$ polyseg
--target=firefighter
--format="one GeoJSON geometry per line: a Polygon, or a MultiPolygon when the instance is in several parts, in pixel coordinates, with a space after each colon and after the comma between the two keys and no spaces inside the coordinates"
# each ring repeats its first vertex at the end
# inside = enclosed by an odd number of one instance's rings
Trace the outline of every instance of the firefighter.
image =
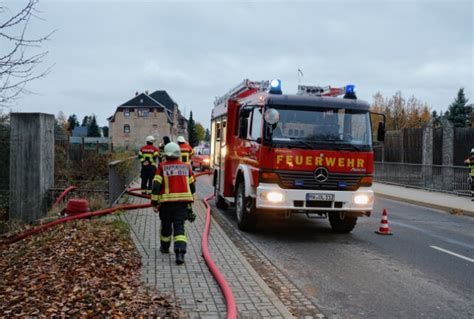
{"type": "Polygon", "coordinates": [[[157,161],[159,156],[159,149],[154,146],[153,144],[156,139],[152,136],[147,136],[145,140],[147,144],[141,148],[138,156],[141,163],[141,188],[142,194],[151,194],[153,180],[156,170],[157,161]]]}
{"type": "Polygon", "coordinates": [[[196,216],[192,210],[193,195],[195,192],[194,178],[190,164],[180,161],[181,154],[180,147],[175,143],[170,142],[164,148],[164,153],[166,158],[165,162],[159,164],[154,180],[151,199],[151,203],[155,212],[159,212],[161,222],[160,239],[160,251],[165,254],[169,252],[172,236],[174,236],[174,250],[176,257],[176,264],[180,265],[184,263],[184,256],[186,253],[187,236],[185,230],[185,220],[193,222],[196,216]]]}
{"type": "Polygon", "coordinates": [[[181,155],[182,161],[186,163],[190,163],[191,162],[191,158],[194,153],[192,147],[188,144],[183,136],[179,136],[177,139],[177,141],[181,151],[181,155]]]}
{"type": "Polygon", "coordinates": [[[464,163],[469,167],[469,180],[471,191],[471,200],[474,201],[474,148],[472,148],[470,154],[470,156],[466,159],[464,163]]]}
{"type": "Polygon", "coordinates": [[[170,144],[170,138],[168,136],[164,136],[163,138],[163,142],[159,145],[160,153],[160,162],[164,162],[165,161],[164,148],[169,142],[170,144]]]}

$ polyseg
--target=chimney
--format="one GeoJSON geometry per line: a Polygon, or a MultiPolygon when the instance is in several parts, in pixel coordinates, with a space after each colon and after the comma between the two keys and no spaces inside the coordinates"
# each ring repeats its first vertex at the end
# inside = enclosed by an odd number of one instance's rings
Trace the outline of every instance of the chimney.
{"type": "Polygon", "coordinates": [[[147,89],[145,92],[146,96],[147,95],[149,94],[147,89]]]}
{"type": "Polygon", "coordinates": [[[135,93],[135,96],[138,96],[139,94],[137,90],[135,93]]]}

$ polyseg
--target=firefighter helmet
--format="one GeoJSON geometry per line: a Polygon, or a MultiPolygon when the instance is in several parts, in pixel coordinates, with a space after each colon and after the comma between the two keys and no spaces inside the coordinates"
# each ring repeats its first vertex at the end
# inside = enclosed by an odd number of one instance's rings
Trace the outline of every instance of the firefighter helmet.
{"type": "Polygon", "coordinates": [[[184,137],[182,136],[178,136],[177,141],[179,143],[185,143],[186,141],[184,137]]]}
{"type": "Polygon", "coordinates": [[[470,154],[473,155],[474,155],[474,148],[472,148],[470,154]]]}
{"type": "Polygon", "coordinates": [[[151,136],[147,136],[145,140],[147,141],[145,142],[151,142],[152,144],[155,140],[155,138],[154,137],[150,135],[151,136]]]}
{"type": "Polygon", "coordinates": [[[181,151],[179,145],[175,143],[171,142],[164,147],[164,153],[166,157],[177,158],[179,158],[181,155],[181,151]]]}

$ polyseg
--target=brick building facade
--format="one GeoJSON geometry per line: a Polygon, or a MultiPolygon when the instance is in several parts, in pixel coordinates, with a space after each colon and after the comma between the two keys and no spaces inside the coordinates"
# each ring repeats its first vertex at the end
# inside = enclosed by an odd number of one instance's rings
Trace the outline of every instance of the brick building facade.
{"type": "Polygon", "coordinates": [[[151,94],[145,92],[140,94],[137,92],[133,98],[117,107],[114,115],[108,118],[109,126],[109,135],[114,148],[137,149],[143,145],[146,136],[152,135],[160,142],[163,136],[168,136],[174,141],[179,134],[187,137],[187,121],[181,113],[177,104],[171,98],[166,91],[156,91],[151,94]]]}

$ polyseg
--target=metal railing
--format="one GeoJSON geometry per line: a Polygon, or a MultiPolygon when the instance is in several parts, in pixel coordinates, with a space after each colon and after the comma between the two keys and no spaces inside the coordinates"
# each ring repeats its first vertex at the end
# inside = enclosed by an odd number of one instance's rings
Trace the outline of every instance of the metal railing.
{"type": "Polygon", "coordinates": [[[136,156],[128,158],[124,160],[117,160],[109,163],[109,203],[111,206],[116,203],[116,202],[130,184],[138,175],[140,171],[140,162],[136,156]]]}
{"type": "Polygon", "coordinates": [[[426,165],[405,163],[383,162],[375,162],[375,173],[374,178],[376,182],[380,182],[404,186],[451,193],[462,195],[470,195],[470,187],[468,179],[469,174],[468,167],[458,166],[426,165]]]}

